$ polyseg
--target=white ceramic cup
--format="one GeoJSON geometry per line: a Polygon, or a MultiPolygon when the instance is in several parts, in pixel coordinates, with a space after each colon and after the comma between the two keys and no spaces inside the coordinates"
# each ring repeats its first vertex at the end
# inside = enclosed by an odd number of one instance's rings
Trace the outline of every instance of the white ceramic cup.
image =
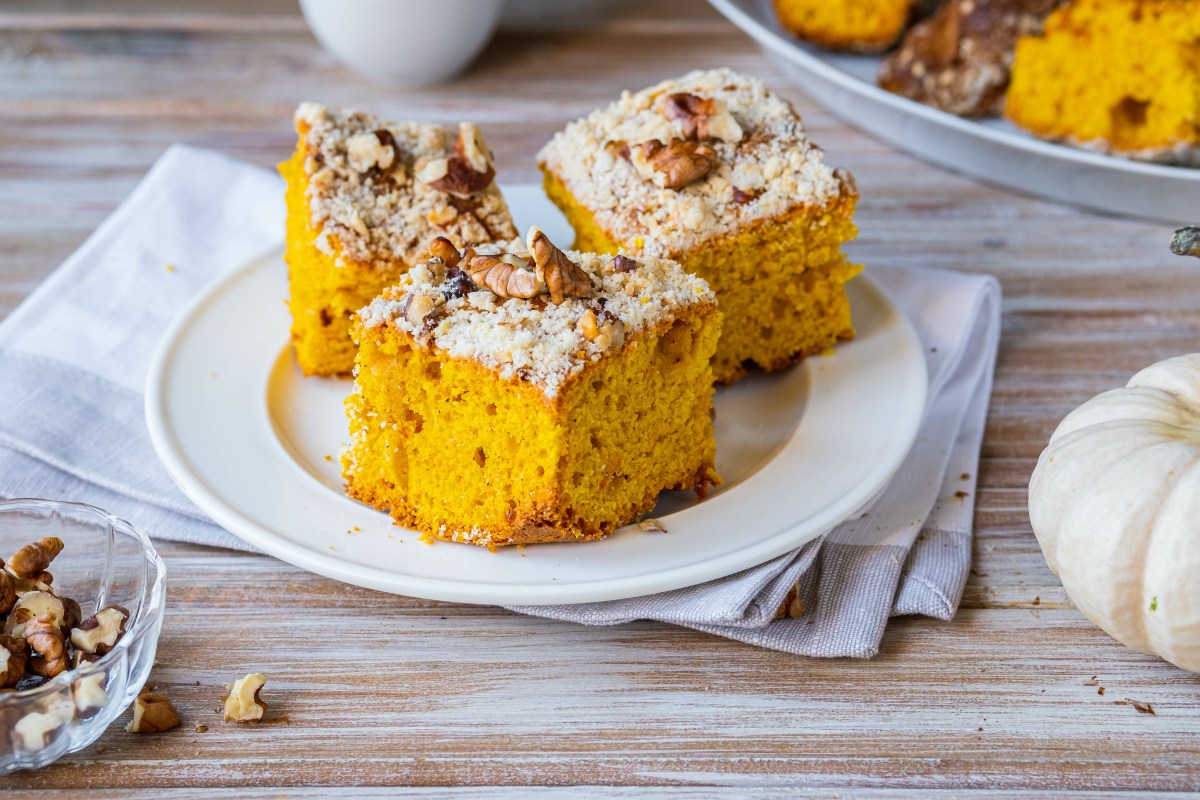
{"type": "Polygon", "coordinates": [[[322,46],[336,58],[372,80],[391,85],[420,86],[443,81],[456,75],[474,59],[489,39],[498,21],[503,0],[301,0],[300,4],[308,26],[322,46]]]}

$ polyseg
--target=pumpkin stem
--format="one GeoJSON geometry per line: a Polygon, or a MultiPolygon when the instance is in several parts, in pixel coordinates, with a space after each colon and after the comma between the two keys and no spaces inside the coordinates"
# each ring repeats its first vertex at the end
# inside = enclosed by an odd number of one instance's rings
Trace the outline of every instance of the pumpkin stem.
{"type": "Polygon", "coordinates": [[[1175,230],[1170,246],[1173,254],[1200,257],[1200,227],[1194,226],[1189,226],[1175,230]]]}

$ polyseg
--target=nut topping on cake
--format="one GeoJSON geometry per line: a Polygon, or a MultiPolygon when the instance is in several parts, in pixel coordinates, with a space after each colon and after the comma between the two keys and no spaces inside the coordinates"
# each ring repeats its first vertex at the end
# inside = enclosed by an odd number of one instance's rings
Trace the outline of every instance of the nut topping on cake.
{"type": "Polygon", "coordinates": [[[631,249],[630,255],[669,258],[688,252],[702,243],[744,230],[747,226],[784,215],[803,206],[819,207],[841,202],[850,190],[825,162],[824,153],[809,140],[799,117],[786,100],[770,91],[762,81],[724,68],[693,72],[639,91],[623,93],[615,102],[569,124],[542,149],[537,160],[551,183],[593,214],[596,223],[614,241],[631,249]],[[674,137],[712,148],[715,163],[703,177],[675,191],[666,190],[666,179],[636,168],[634,150],[646,141],[670,142],[674,137]],[[686,135],[691,129],[690,118],[708,111],[708,98],[715,102],[703,128],[696,119],[694,139],[686,135]],[[722,106],[743,135],[734,142],[734,129],[720,114],[722,106]],[[669,99],[677,95],[698,97],[701,103],[682,97],[669,99]]]}
{"type": "Polygon", "coordinates": [[[632,272],[640,266],[639,262],[623,255],[616,255],[611,260],[612,269],[616,272],[621,273],[625,273],[632,272]]]}
{"type": "Polygon", "coordinates": [[[386,325],[406,335],[418,349],[437,348],[452,358],[474,360],[497,372],[504,380],[516,380],[536,386],[552,399],[585,366],[620,350],[629,338],[655,330],[688,306],[716,304],[713,291],[702,279],[683,271],[676,262],[651,256],[640,258],[559,250],[540,229],[532,228],[527,243],[518,238],[477,244],[460,253],[449,241],[430,244],[430,257],[409,270],[394,287],[385,290],[357,315],[364,332],[386,325]],[[542,273],[538,293],[526,298],[509,294],[514,278],[537,281],[539,267],[542,273]],[[562,302],[551,302],[555,285],[562,302]]]}
{"type": "Polygon", "coordinates": [[[440,157],[427,161],[420,167],[416,170],[416,179],[420,182],[432,186],[437,182],[443,180],[448,175],[449,169],[449,158],[440,157]]]}
{"type": "Polygon", "coordinates": [[[698,140],[715,139],[727,142],[736,143],[742,139],[743,131],[724,103],[713,98],[703,98],[690,93],[680,92],[668,95],[663,106],[665,116],[680,123],[684,138],[698,140]]]}
{"type": "Polygon", "coordinates": [[[443,297],[447,301],[464,296],[476,288],[468,276],[460,267],[463,256],[448,238],[438,236],[430,245],[430,263],[441,262],[445,269],[445,279],[440,287],[443,297]]]}
{"type": "Polygon", "coordinates": [[[579,322],[580,332],[587,341],[594,341],[597,337],[599,333],[599,323],[593,310],[589,308],[584,313],[579,322]]]}
{"type": "Polygon", "coordinates": [[[539,281],[544,281],[554,304],[561,304],[567,296],[576,297],[590,297],[593,289],[589,275],[557,248],[537,226],[532,226],[527,235],[527,246],[532,254],[536,267],[536,275],[539,281]]]}
{"type": "Polygon", "coordinates": [[[482,288],[486,287],[499,297],[528,299],[540,294],[546,287],[546,283],[534,270],[530,269],[528,260],[512,254],[505,253],[498,256],[477,254],[469,249],[463,259],[465,270],[473,283],[482,288]]]}
{"type": "Polygon", "coordinates": [[[412,266],[425,258],[429,240],[442,233],[455,241],[503,241],[518,235],[495,181],[490,154],[477,126],[467,124],[452,126],[406,121],[386,121],[366,113],[349,110],[337,111],[307,102],[297,109],[295,120],[300,139],[297,155],[285,170],[293,187],[304,191],[301,212],[307,211],[308,222],[317,233],[313,245],[319,253],[332,259],[337,267],[351,264],[391,271],[412,266]]]}
{"type": "Polygon", "coordinates": [[[395,160],[395,152],[392,146],[386,141],[392,138],[390,132],[380,130],[359,134],[346,139],[347,157],[350,165],[359,172],[366,172],[372,169],[386,170],[390,168],[395,160]],[[385,132],[386,138],[378,135],[385,132]]]}
{"type": "Polygon", "coordinates": [[[462,255],[452,242],[445,237],[438,236],[430,244],[429,252],[431,258],[440,259],[443,264],[449,269],[457,268],[461,260],[462,255]]]}
{"type": "Polygon", "coordinates": [[[739,205],[745,205],[752,202],[757,198],[758,194],[757,192],[746,192],[735,186],[732,189],[733,201],[739,205]]]}
{"type": "Polygon", "coordinates": [[[458,141],[456,143],[456,152],[466,161],[473,171],[480,173],[486,173],[492,170],[491,155],[484,141],[481,130],[474,123],[464,122],[459,125],[458,141]]]}
{"type": "Polygon", "coordinates": [[[406,320],[414,326],[419,327],[430,313],[434,311],[437,304],[435,298],[429,295],[419,294],[409,294],[404,304],[403,315],[406,320]]]}
{"type": "Polygon", "coordinates": [[[716,154],[711,146],[691,140],[673,139],[666,145],[659,141],[652,140],[631,148],[630,160],[638,173],[661,187],[678,190],[705,177],[716,164],[716,154]]]}
{"type": "Polygon", "coordinates": [[[422,165],[417,172],[417,179],[435,189],[455,195],[469,195],[483,190],[491,184],[495,174],[490,155],[478,126],[464,122],[459,125],[454,155],[448,158],[435,158],[422,165]]]}
{"type": "Polygon", "coordinates": [[[579,328],[582,335],[588,342],[593,342],[599,347],[605,350],[619,348],[624,342],[624,325],[616,316],[608,312],[602,311],[599,317],[592,308],[588,308],[579,320],[579,328]]]}
{"type": "Polygon", "coordinates": [[[743,131],[724,103],[713,98],[705,98],[686,92],[677,92],[667,96],[662,107],[664,117],[679,123],[683,138],[673,138],[666,144],[655,138],[631,147],[626,142],[614,141],[606,142],[606,149],[629,160],[640,175],[661,187],[676,190],[683,188],[707,176],[717,164],[717,153],[707,141],[721,141],[735,144],[743,138],[743,131]]]}

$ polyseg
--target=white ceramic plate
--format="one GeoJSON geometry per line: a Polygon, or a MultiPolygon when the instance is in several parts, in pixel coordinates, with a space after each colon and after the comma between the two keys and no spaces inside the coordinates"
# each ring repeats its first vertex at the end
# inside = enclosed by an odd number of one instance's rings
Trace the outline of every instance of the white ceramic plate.
{"type": "Polygon", "coordinates": [[[753,38],[807,94],[841,118],[881,140],[935,164],[995,184],[1100,211],[1160,220],[1175,224],[1193,224],[1183,217],[1193,214],[1200,194],[1200,170],[1131,161],[1040,140],[1001,119],[970,121],[887,92],[875,85],[880,56],[834,54],[798,40],[780,27],[771,0],[710,0],[711,4],[753,38]]]}
{"type": "MultiPolygon", "coordinates": [[[[850,283],[852,311],[859,334],[831,355],[813,358],[785,372],[751,377],[718,392],[716,403],[717,468],[726,482],[699,504],[691,493],[664,494],[655,513],[669,533],[646,533],[633,525],[600,542],[539,545],[490,553],[484,548],[440,542],[424,545],[414,532],[392,526],[390,518],[345,497],[336,459],[348,436],[341,402],[352,386],[348,380],[303,378],[287,345],[286,274],[279,253],[243,267],[217,283],[184,312],[162,340],[151,367],[145,400],[151,440],[167,469],[186,494],[216,521],[245,541],[285,561],[335,579],[380,590],[440,600],[500,604],[554,604],[620,599],[696,584],[754,566],[810,540],[857,512],[885,485],[909,451],[923,414],[927,383],[922,347],[910,323],[879,288],[863,276],[850,283]]],[[[536,220],[554,240],[570,241],[570,228],[536,186],[517,186],[504,189],[520,228],[536,220]]]]}

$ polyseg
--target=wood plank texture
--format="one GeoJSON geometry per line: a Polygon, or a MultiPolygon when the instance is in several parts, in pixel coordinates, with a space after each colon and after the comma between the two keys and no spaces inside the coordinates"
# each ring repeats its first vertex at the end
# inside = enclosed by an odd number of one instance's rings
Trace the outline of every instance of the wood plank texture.
{"type": "Polygon", "coordinates": [[[320,51],[291,2],[80,2],[20,0],[0,8],[0,318],[7,314],[111,212],[168,144],[187,141],[268,167],[289,153],[291,109],[302,99],[361,106],[395,116],[485,122],[503,181],[534,180],[533,154],[557,128],[617,94],[698,66],[723,64],[761,75],[796,103],[814,139],[856,176],[862,196],[852,256],[868,265],[891,263],[993,273],[1004,287],[1004,335],[979,477],[975,565],[960,614],[950,624],[910,618],[893,621],[878,659],[807,661],[656,623],[592,629],[514,615],[500,610],[395,597],[334,583],[264,557],[172,544],[161,546],[171,574],[170,603],[153,680],[177,702],[186,725],[166,735],[135,738],[117,725],[92,747],[44,770],[3,779],[13,798],[85,789],[88,798],[265,796],[325,797],[330,786],[385,787],[359,796],[447,797],[435,787],[463,786],[457,797],[552,798],[574,785],[602,798],[758,797],[859,795],[866,797],[1110,797],[1119,792],[1153,796],[1200,790],[1200,678],[1117,645],[1075,611],[1039,553],[1026,516],[1026,482],[1038,454],[1063,413],[1160,357],[1196,350],[1200,334],[1196,265],[1168,254],[1166,226],[1092,215],[986,186],[923,164],[848,127],[786,84],[752,43],[701,2],[592,3],[585,17],[557,14],[540,26],[505,27],[463,79],[434,92],[401,91],[369,85],[320,51]],[[223,725],[217,712],[223,684],[253,669],[270,675],[266,696],[290,723],[257,728],[223,725]],[[1126,699],[1153,703],[1155,715],[1138,713],[1126,699]]]}

